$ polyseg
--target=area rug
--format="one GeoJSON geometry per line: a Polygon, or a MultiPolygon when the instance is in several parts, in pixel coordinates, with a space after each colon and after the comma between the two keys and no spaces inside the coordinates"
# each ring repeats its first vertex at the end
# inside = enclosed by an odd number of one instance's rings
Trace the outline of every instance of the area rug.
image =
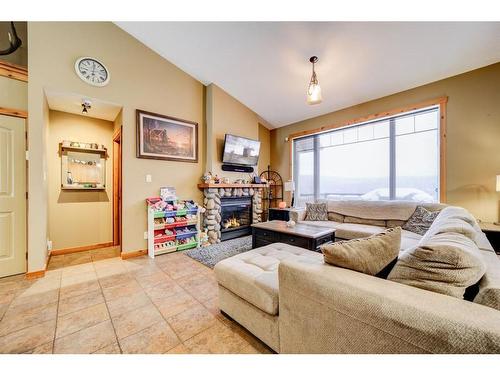
{"type": "Polygon", "coordinates": [[[188,250],[183,253],[188,256],[209,267],[212,268],[220,261],[229,257],[251,250],[252,246],[252,235],[238,238],[225,241],[205,247],[188,250]]]}

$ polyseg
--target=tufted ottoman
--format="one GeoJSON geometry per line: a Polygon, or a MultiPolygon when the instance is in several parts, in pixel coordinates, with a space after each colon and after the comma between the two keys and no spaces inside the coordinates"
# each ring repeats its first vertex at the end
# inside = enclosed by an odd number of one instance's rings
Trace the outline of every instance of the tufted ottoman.
{"type": "Polygon", "coordinates": [[[278,322],[279,304],[278,267],[281,261],[287,259],[293,259],[303,263],[323,263],[322,255],[305,249],[281,243],[274,243],[223,260],[216,265],[214,269],[219,286],[219,305],[220,309],[247,329],[278,353],[279,351],[279,327],[278,322]]]}

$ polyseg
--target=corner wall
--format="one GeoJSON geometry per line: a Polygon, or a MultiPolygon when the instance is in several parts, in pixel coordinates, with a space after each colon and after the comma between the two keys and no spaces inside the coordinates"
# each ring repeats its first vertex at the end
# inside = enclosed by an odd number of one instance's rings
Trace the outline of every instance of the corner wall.
{"type": "Polygon", "coordinates": [[[446,203],[465,207],[476,217],[485,221],[497,221],[499,214],[499,194],[495,192],[495,176],[500,173],[500,154],[499,150],[500,138],[500,62],[489,66],[392,95],[282,127],[271,131],[271,163],[284,179],[290,178],[289,142],[285,142],[285,138],[294,133],[306,130],[316,129],[326,125],[340,124],[353,119],[421,102],[443,96],[448,96],[447,113],[446,176],[446,203]]]}

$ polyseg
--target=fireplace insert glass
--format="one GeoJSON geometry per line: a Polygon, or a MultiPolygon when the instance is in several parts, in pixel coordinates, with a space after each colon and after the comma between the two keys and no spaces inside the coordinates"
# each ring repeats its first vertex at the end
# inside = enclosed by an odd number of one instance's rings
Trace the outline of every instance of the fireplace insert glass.
{"type": "Polygon", "coordinates": [[[233,197],[229,198],[221,198],[221,240],[225,240],[239,237],[251,234],[252,214],[252,201],[251,197],[233,197]]]}

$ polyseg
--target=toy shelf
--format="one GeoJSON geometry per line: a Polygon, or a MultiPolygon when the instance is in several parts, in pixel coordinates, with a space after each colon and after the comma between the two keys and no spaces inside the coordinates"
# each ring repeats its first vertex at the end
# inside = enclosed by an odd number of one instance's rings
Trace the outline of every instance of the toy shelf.
{"type": "Polygon", "coordinates": [[[199,207],[191,200],[165,200],[166,206],[161,208],[157,205],[162,199],[154,197],[146,199],[148,216],[148,253],[149,257],[153,258],[158,255],[195,248],[200,246],[200,235],[201,227],[199,207]],[[183,206],[189,205],[192,208],[182,208],[174,210],[172,207],[183,206]]]}

